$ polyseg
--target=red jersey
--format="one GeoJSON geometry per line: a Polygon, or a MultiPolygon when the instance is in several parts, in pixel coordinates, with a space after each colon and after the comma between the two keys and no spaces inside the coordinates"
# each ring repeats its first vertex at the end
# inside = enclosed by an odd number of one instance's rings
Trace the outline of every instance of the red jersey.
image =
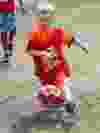
{"type": "Polygon", "coordinates": [[[16,11],[16,5],[15,0],[0,0],[0,12],[3,13],[3,12],[6,13],[11,12],[11,13],[16,11]]]}
{"type": "MultiPolygon", "coordinates": [[[[64,70],[64,64],[65,66],[64,61],[64,30],[60,28],[48,27],[45,29],[47,30],[41,31],[38,25],[37,25],[33,27],[33,32],[32,30],[31,36],[32,40],[30,44],[29,44],[32,49],[35,49],[44,50],[51,47],[52,46],[57,49],[57,53],[59,61],[51,71],[49,70],[48,72],[48,64],[43,64],[41,58],[42,57],[34,57],[33,55],[34,64],[38,64],[39,69],[38,70],[40,79],[43,80],[47,81],[49,85],[50,84],[55,85],[58,87],[59,87],[63,88],[64,86],[64,81],[65,77],[64,70]]],[[[69,67],[68,70],[69,72],[69,67]]]]}

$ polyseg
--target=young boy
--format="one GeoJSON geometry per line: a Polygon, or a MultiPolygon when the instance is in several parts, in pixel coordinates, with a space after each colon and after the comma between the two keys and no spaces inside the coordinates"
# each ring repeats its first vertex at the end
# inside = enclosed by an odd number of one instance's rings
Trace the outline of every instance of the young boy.
{"type": "Polygon", "coordinates": [[[36,78],[37,76],[36,80],[33,80],[33,96],[34,94],[38,95],[38,87],[39,89],[40,85],[44,85],[46,84],[56,86],[56,88],[61,89],[65,88],[64,89],[65,93],[65,100],[66,100],[68,104],[66,107],[66,110],[69,104],[69,112],[74,112],[74,105],[72,102],[72,97],[70,89],[67,83],[67,86],[66,83],[70,80],[71,80],[71,75],[72,73],[70,64],[68,64],[66,59],[64,56],[64,46],[66,43],[67,48],[70,48],[72,44],[75,44],[82,47],[86,51],[87,51],[85,47],[80,45],[80,41],[73,37],[72,33],[66,32],[66,35],[63,28],[64,27],[53,27],[49,25],[48,24],[49,19],[51,21],[54,17],[55,9],[53,9],[51,5],[45,7],[43,6],[38,7],[38,16],[37,23],[33,25],[33,27],[32,32],[28,41],[27,48],[26,50],[28,54],[32,56],[34,64],[35,64],[35,72],[34,74],[36,78]],[[47,49],[51,47],[53,47],[56,51],[57,58],[56,60],[57,62],[53,68],[51,69],[48,68],[48,54],[47,49]],[[34,93],[35,92],[37,93],[34,93]]]}

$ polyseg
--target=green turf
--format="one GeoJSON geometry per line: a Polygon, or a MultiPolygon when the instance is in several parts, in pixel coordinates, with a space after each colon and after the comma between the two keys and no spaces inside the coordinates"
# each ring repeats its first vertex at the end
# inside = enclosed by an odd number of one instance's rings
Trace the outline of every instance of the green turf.
{"type": "Polygon", "coordinates": [[[29,81],[27,80],[23,81],[25,80],[20,81],[16,80],[18,81],[12,80],[8,80],[10,81],[5,80],[1,80],[0,83],[0,95],[3,96],[31,96],[32,95],[32,91],[31,87],[32,89],[32,84],[30,80],[29,81]]]}

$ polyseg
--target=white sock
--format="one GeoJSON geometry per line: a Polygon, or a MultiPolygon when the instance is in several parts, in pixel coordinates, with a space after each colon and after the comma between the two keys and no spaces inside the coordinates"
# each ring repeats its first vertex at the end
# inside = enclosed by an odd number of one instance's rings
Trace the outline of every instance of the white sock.
{"type": "Polygon", "coordinates": [[[69,87],[65,87],[67,88],[64,88],[64,90],[65,102],[72,102],[72,96],[71,89],[69,87]]]}

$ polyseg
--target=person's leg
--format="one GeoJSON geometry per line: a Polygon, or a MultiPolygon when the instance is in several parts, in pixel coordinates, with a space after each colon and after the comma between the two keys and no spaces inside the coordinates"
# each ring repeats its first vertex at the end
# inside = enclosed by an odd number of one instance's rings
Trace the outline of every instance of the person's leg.
{"type": "Polygon", "coordinates": [[[39,89],[41,85],[40,81],[35,79],[32,79],[32,96],[38,96],[39,89]]]}
{"type": "Polygon", "coordinates": [[[1,38],[1,42],[4,52],[4,58],[3,62],[8,63],[8,43],[7,36],[8,32],[7,28],[8,22],[8,13],[0,13],[0,26],[1,38]]]}
{"type": "Polygon", "coordinates": [[[36,121],[37,121],[41,119],[41,113],[44,112],[44,108],[41,100],[38,96],[39,92],[39,88],[41,87],[41,84],[39,80],[37,79],[33,79],[32,82],[32,126],[34,127],[36,124],[35,125],[36,121]]]}
{"type": "Polygon", "coordinates": [[[67,78],[64,82],[64,92],[65,98],[65,102],[71,102],[72,100],[72,93],[71,88],[72,84],[70,78],[69,79],[67,78]]]}
{"type": "Polygon", "coordinates": [[[18,0],[20,11],[21,9],[21,14],[24,15],[27,13],[27,12],[24,7],[24,0],[18,0]]]}
{"type": "Polygon", "coordinates": [[[9,32],[8,41],[8,46],[9,56],[12,56],[13,54],[13,48],[15,44],[14,42],[14,38],[16,35],[16,33],[14,32],[9,32]]]}
{"type": "Polygon", "coordinates": [[[41,85],[39,80],[35,79],[33,79],[32,82],[32,112],[40,112],[40,101],[38,97],[39,91],[39,89],[41,85]]]}
{"type": "Polygon", "coordinates": [[[8,44],[9,56],[12,56],[13,51],[13,47],[16,47],[13,45],[17,45],[15,44],[14,43],[14,39],[16,36],[16,14],[14,13],[9,13],[8,16],[8,26],[7,26],[9,34],[8,35],[8,44]]]}
{"type": "Polygon", "coordinates": [[[4,52],[4,62],[7,63],[8,63],[8,45],[7,36],[7,32],[1,32],[1,42],[4,52]]]}
{"type": "Polygon", "coordinates": [[[76,105],[73,101],[73,97],[71,89],[72,84],[70,79],[66,79],[64,82],[64,94],[65,100],[66,110],[67,112],[72,114],[73,113],[75,112],[76,105]]]}

